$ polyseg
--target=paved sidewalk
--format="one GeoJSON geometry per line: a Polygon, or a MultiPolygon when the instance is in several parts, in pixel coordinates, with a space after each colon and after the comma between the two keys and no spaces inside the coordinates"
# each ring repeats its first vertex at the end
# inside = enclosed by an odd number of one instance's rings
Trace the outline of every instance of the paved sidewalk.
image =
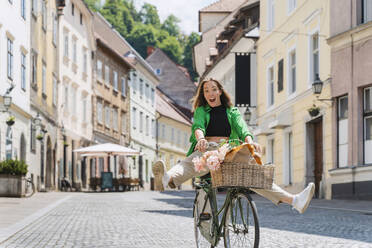
{"type": "Polygon", "coordinates": [[[37,193],[29,198],[16,198],[0,197],[0,243],[6,239],[10,236],[22,229],[42,216],[57,206],[70,198],[74,195],[70,193],[52,192],[47,193],[37,193]]]}

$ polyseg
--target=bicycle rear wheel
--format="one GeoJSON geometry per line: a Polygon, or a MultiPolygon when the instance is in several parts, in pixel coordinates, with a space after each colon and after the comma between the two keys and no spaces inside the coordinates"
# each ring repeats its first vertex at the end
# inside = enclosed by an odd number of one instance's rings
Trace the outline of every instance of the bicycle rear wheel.
{"type": "Polygon", "coordinates": [[[224,242],[226,248],[249,247],[258,248],[259,242],[259,227],[257,210],[255,204],[251,198],[249,194],[244,192],[245,193],[238,193],[233,195],[230,203],[227,209],[225,221],[224,226],[224,242]]]}
{"type": "Polygon", "coordinates": [[[26,179],[24,179],[25,181],[25,197],[31,197],[35,192],[35,187],[31,179],[24,178],[26,179]]]}

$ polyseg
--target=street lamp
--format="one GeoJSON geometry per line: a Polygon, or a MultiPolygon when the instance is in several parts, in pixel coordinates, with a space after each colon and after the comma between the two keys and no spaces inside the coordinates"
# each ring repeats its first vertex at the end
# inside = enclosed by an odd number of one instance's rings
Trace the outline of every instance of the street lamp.
{"type": "Polygon", "coordinates": [[[39,113],[39,111],[34,119],[33,117],[33,124],[37,127],[41,125],[41,118],[39,113]]]}
{"type": "Polygon", "coordinates": [[[257,124],[250,124],[251,117],[252,115],[252,111],[251,113],[250,108],[251,107],[247,106],[245,111],[244,114],[244,119],[246,122],[248,126],[257,126],[257,124]]]}
{"type": "MultiPolygon", "coordinates": [[[[333,99],[327,99],[319,98],[320,93],[321,94],[324,82],[320,80],[319,75],[320,74],[316,74],[315,77],[315,79],[312,85],[313,94],[315,94],[317,98],[317,100],[322,101],[333,101],[333,99]]],[[[332,79],[330,78],[325,81],[332,79]]]]}

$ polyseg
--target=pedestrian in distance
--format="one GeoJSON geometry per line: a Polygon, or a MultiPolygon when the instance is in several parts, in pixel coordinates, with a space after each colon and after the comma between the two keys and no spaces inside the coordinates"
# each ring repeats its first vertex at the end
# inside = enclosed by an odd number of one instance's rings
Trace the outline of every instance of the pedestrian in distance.
{"type": "MultiPolygon", "coordinates": [[[[218,81],[214,79],[208,79],[201,82],[193,99],[193,109],[194,115],[190,139],[191,145],[186,158],[172,167],[169,171],[166,171],[164,162],[160,160],[154,163],[152,169],[155,179],[155,190],[163,191],[166,187],[175,188],[193,177],[206,175],[209,171],[195,171],[192,160],[197,157],[201,157],[205,151],[218,149],[221,140],[242,140],[246,143],[253,145],[257,152],[261,154],[261,146],[257,143],[253,141],[254,137],[249,131],[245,122],[242,118],[239,110],[233,106],[229,95],[218,81]]],[[[301,192],[297,194],[292,194],[284,190],[273,182],[272,189],[256,189],[252,188],[251,190],[268,199],[277,205],[281,203],[286,203],[290,205],[300,213],[305,212],[313,196],[315,187],[314,183],[309,183],[307,187],[301,192]]]]}

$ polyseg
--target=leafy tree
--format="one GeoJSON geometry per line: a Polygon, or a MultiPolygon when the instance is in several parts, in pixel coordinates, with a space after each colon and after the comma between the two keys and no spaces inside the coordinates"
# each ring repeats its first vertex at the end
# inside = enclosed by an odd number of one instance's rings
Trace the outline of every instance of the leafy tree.
{"type": "Polygon", "coordinates": [[[119,33],[124,37],[132,31],[134,24],[134,22],[129,10],[128,9],[125,4],[123,0],[106,0],[105,4],[100,11],[103,16],[104,16],[106,20],[108,20],[119,33]]]}
{"type": "Polygon", "coordinates": [[[156,38],[156,29],[151,25],[147,25],[140,23],[136,23],[131,33],[126,37],[129,42],[129,43],[133,45],[137,52],[139,52],[142,57],[147,57],[147,46],[155,46],[157,41],[156,38]]]}
{"type": "Polygon", "coordinates": [[[140,13],[142,20],[144,24],[150,24],[157,28],[161,27],[160,26],[160,19],[157,10],[156,6],[146,3],[142,6],[140,13]]]}
{"type": "Polygon", "coordinates": [[[175,62],[179,64],[182,62],[182,54],[183,50],[179,42],[176,37],[170,36],[161,42],[156,45],[161,49],[175,62]]]}
{"type": "Polygon", "coordinates": [[[180,24],[180,19],[175,16],[172,14],[170,15],[169,15],[163,23],[161,27],[162,29],[167,31],[169,34],[169,35],[177,37],[180,35],[180,28],[178,24],[179,22],[180,24]]]}
{"type": "Polygon", "coordinates": [[[96,11],[98,11],[101,7],[100,0],[84,0],[85,2],[91,10],[96,11]]]}
{"type": "Polygon", "coordinates": [[[129,11],[130,13],[130,14],[135,22],[140,22],[142,21],[140,13],[136,10],[134,3],[134,1],[132,0],[123,0],[125,5],[129,11]]]}
{"type": "Polygon", "coordinates": [[[193,47],[200,41],[200,37],[197,33],[193,32],[187,37],[186,45],[184,51],[184,55],[183,64],[188,70],[193,81],[197,81],[196,80],[198,76],[197,72],[195,72],[193,68],[192,53],[193,47]]]}

